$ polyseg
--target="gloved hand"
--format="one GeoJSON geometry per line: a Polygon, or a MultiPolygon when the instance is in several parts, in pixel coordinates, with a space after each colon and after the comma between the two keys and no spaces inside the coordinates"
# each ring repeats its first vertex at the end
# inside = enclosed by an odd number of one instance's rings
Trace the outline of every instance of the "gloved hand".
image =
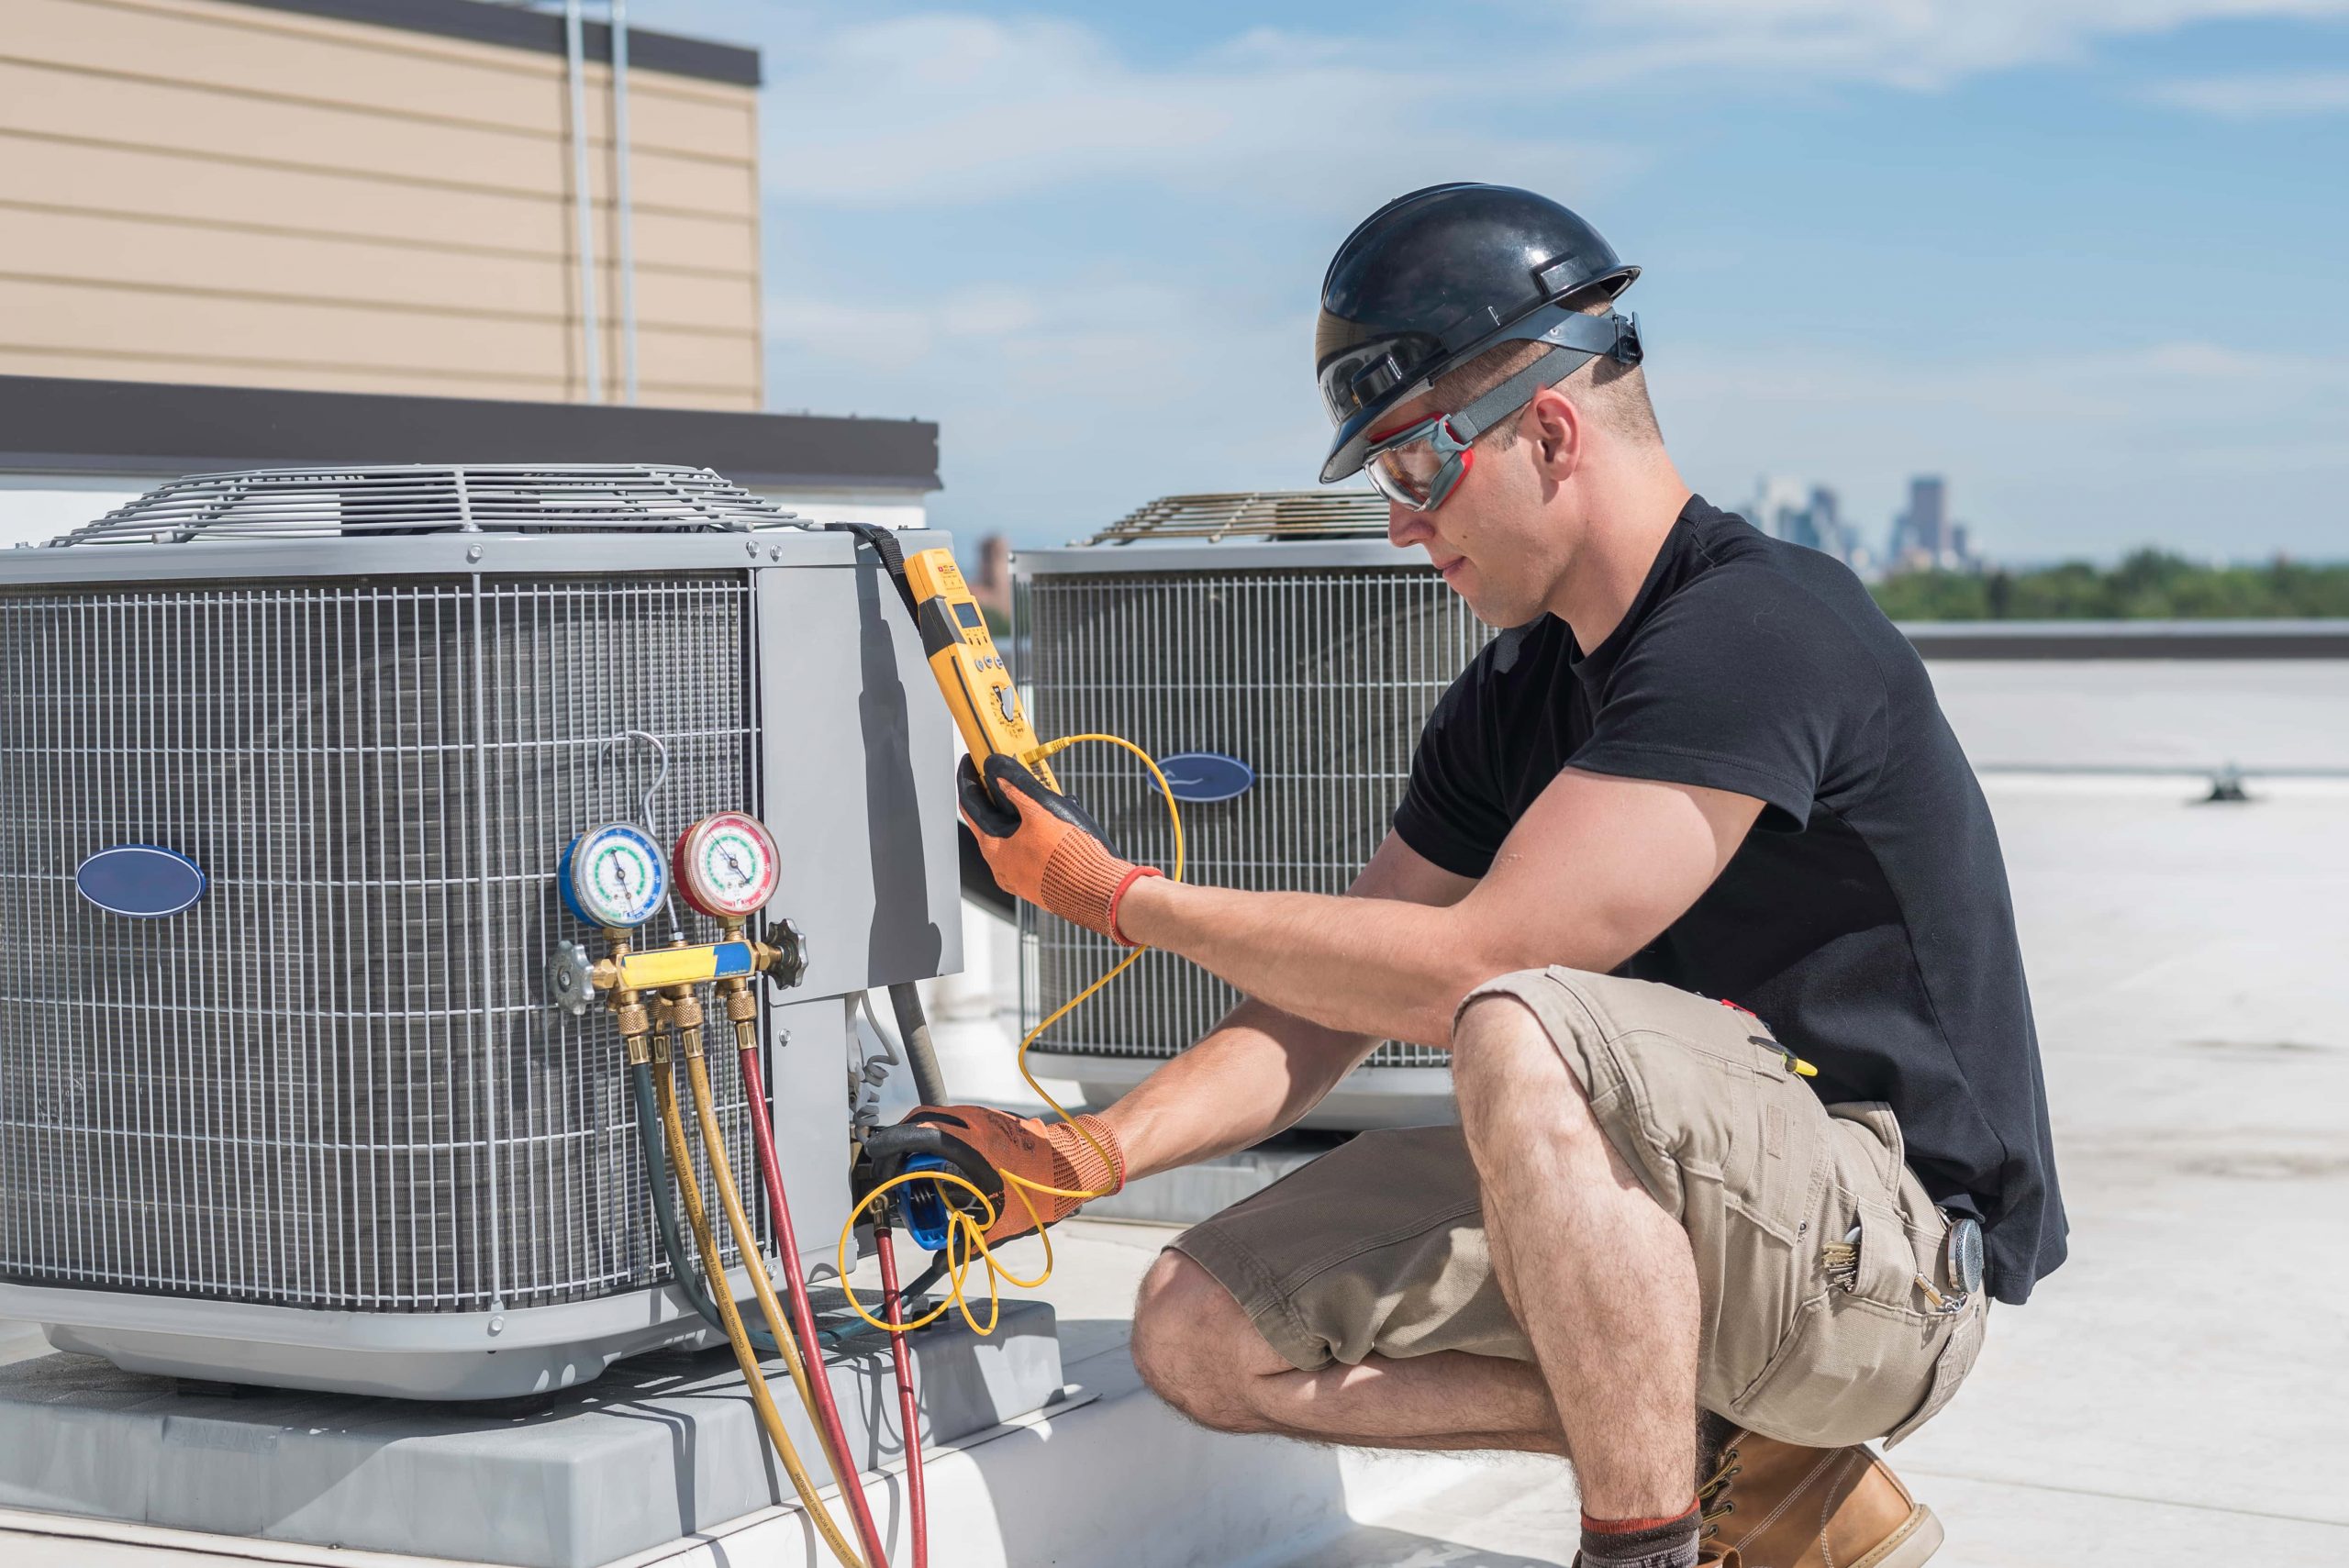
{"type": "MultiPolygon", "coordinates": [[[[1093,1138],[1089,1143],[1074,1125],[1019,1118],[983,1106],[919,1106],[894,1127],[876,1129],[866,1138],[865,1152],[892,1174],[907,1154],[937,1153],[984,1191],[995,1207],[997,1219],[983,1233],[990,1247],[1068,1217],[1086,1199],[1020,1189],[1008,1175],[1037,1186],[1104,1195],[1123,1188],[1125,1155],[1113,1131],[1099,1118],[1083,1114],[1075,1119],[1093,1138]]],[[[968,1197],[954,1188],[949,1196],[968,1197]]]]}
{"type": "Polygon", "coordinates": [[[1140,878],[1163,875],[1157,868],[1134,864],[1117,856],[1105,842],[1100,828],[1075,801],[1043,785],[1026,769],[1008,757],[995,753],[986,759],[985,783],[969,755],[963,758],[959,776],[961,807],[997,882],[1007,892],[1129,947],[1132,945],[1117,928],[1117,906],[1126,891],[1140,878]]]}

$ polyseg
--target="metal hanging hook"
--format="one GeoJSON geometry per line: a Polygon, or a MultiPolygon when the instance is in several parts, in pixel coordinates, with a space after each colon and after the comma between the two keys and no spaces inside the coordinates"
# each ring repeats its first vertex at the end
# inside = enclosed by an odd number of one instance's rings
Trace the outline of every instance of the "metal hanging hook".
{"type": "MultiPolygon", "coordinates": [[[[609,757],[614,748],[626,746],[632,741],[640,741],[652,749],[657,762],[656,773],[640,799],[637,819],[657,844],[665,842],[655,820],[652,803],[668,778],[672,762],[667,746],[658,736],[636,728],[617,732],[603,744],[598,760],[609,757]]],[[[674,939],[681,942],[685,939],[674,898],[664,895],[662,906],[674,939]]]]}
{"type": "Polygon", "coordinates": [[[661,837],[652,815],[652,801],[665,783],[670,771],[671,763],[668,747],[659,737],[641,730],[631,729],[619,732],[606,741],[602,753],[607,757],[613,748],[622,746],[630,741],[641,741],[651,748],[657,760],[657,772],[641,797],[637,820],[657,840],[661,837]]]}

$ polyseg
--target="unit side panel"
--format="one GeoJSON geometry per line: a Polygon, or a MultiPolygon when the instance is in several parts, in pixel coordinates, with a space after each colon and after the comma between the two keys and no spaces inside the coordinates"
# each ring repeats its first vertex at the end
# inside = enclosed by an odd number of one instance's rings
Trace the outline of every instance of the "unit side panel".
{"type": "Polygon", "coordinates": [[[807,996],[836,995],[958,971],[962,962],[953,779],[958,742],[904,606],[886,578],[864,556],[852,571],[763,572],[757,574],[764,763],[763,813],[784,850],[783,877],[770,913],[797,921],[810,940],[807,996]]]}

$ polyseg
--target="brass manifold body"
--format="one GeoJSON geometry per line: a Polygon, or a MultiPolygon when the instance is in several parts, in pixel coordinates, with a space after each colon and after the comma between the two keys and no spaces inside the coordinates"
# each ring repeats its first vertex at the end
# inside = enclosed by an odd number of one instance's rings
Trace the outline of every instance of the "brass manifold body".
{"type": "Polygon", "coordinates": [[[584,1014],[601,993],[625,1040],[649,1033],[652,1023],[641,998],[647,994],[678,995],[703,984],[717,983],[728,997],[728,1017],[739,1026],[747,1026],[755,1018],[755,1000],[749,983],[753,974],[768,973],[786,987],[798,984],[806,974],[806,940],[789,920],[774,922],[774,943],[746,940],[740,921],[723,922],[718,942],[634,949],[629,929],[607,929],[607,953],[594,959],[579,943],[561,943],[549,971],[549,985],[552,1002],[575,1015],[584,1014]]]}
{"type": "Polygon", "coordinates": [[[719,943],[693,946],[680,941],[664,948],[632,951],[625,929],[607,929],[608,951],[603,959],[586,961],[573,943],[557,961],[555,991],[567,1006],[569,995],[582,998],[571,1010],[584,1013],[587,997],[600,993],[615,1020],[631,1065],[650,1061],[652,1033],[674,1031],[686,1056],[699,1056],[706,1015],[696,987],[715,982],[739,1049],[754,1046],[757,1000],[749,978],[752,973],[772,973],[785,984],[796,984],[806,971],[805,945],[796,929],[785,920],[781,946],[744,940],[740,921],[723,922],[719,943]],[[566,985],[565,974],[577,977],[566,985]]]}

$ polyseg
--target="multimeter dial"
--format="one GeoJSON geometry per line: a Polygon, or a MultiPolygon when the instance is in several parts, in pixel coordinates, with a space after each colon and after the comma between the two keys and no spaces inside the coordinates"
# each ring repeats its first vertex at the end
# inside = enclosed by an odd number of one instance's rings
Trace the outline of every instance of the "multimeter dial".
{"type": "Polygon", "coordinates": [[[643,925],[658,912],[667,894],[667,872],[658,846],[641,828],[622,822],[597,828],[575,839],[564,852],[557,877],[564,903],[573,915],[586,924],[607,929],[630,929],[643,925]]]}
{"type": "Polygon", "coordinates": [[[677,882],[685,900],[696,910],[716,919],[740,919],[759,911],[773,897],[779,876],[779,854],[774,839],[762,823],[746,814],[729,812],[704,818],[688,828],[676,843],[674,859],[677,882]]]}

